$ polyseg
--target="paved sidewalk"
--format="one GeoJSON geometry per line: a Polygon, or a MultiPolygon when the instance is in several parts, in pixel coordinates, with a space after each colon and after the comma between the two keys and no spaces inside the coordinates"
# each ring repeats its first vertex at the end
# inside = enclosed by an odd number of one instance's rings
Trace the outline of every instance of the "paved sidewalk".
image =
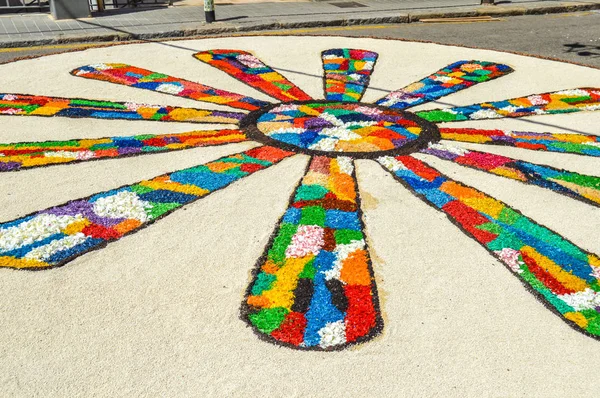
{"type": "Polygon", "coordinates": [[[0,15],[0,47],[13,47],[70,42],[126,40],[133,39],[149,39],[284,28],[384,23],[404,23],[417,21],[422,18],[488,15],[494,16],[536,14],[600,9],[600,1],[585,0],[576,2],[514,0],[493,6],[481,6],[479,0],[355,0],[349,9],[347,0],[330,2],[291,2],[240,4],[219,4],[216,9],[218,23],[205,24],[203,7],[197,6],[183,6],[113,10],[94,14],[94,18],[55,21],[47,14],[0,15]]]}

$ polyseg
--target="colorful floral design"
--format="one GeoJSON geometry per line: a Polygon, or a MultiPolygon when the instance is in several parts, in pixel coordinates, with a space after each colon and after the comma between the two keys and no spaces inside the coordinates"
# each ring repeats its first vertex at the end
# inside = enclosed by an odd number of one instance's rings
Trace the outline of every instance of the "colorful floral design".
{"type": "Polygon", "coordinates": [[[98,64],[75,69],[72,76],[103,81],[239,108],[250,113],[229,112],[115,102],[6,94],[0,96],[0,116],[30,115],[235,124],[240,130],[222,130],[163,135],[152,135],[0,145],[0,171],[103,158],[111,158],[252,140],[266,145],[37,212],[0,225],[0,267],[45,269],[62,265],[86,253],[135,232],[184,206],[298,153],[309,153],[312,159],[262,257],[258,261],[242,307],[242,316],[260,337],[276,343],[303,350],[334,350],[371,339],[384,328],[364,229],[353,159],[375,159],[414,194],[450,219],[463,232],[487,249],[539,298],[573,327],[596,338],[600,337],[600,259],[505,204],[473,188],[448,178],[420,159],[435,156],[457,164],[536,186],[599,206],[600,178],[452,145],[438,140],[512,146],[533,150],[600,156],[597,136],[587,135],[448,128],[439,128],[432,123],[600,110],[600,88],[581,88],[445,109],[411,112],[406,109],[513,72],[509,66],[490,62],[459,61],[371,104],[360,103],[378,54],[367,50],[333,49],[322,52],[326,100],[312,99],[305,92],[249,52],[237,50],[212,50],[194,54],[198,59],[283,102],[269,103],[133,66],[120,64],[98,64]],[[423,153],[419,160],[411,154],[423,153]]]}
{"type": "Polygon", "coordinates": [[[139,229],[179,208],[226,186],[239,179],[270,166],[293,154],[280,149],[264,146],[193,167],[106,192],[41,211],[4,224],[0,224],[0,265],[18,268],[44,268],[60,265],[82,254],[139,229]]]}
{"type": "Polygon", "coordinates": [[[122,119],[133,120],[149,120],[175,122],[210,123],[229,123],[236,124],[246,116],[242,113],[218,111],[132,103],[82,99],[71,99],[54,97],[6,94],[0,94],[0,115],[39,116],[51,117],[56,116],[76,118],[122,119]]]}
{"type": "Polygon", "coordinates": [[[394,158],[383,158],[378,161],[391,171],[401,182],[427,202],[444,213],[466,233],[492,253],[564,317],[592,335],[600,335],[600,312],[598,312],[598,297],[600,286],[597,276],[600,259],[595,255],[587,252],[497,200],[477,190],[453,180],[415,158],[402,156],[394,158]]]}
{"type": "Polygon", "coordinates": [[[427,77],[404,88],[393,92],[376,102],[379,105],[385,106],[398,109],[403,109],[415,106],[432,101],[470,87],[475,84],[485,82],[505,75],[514,71],[506,65],[489,62],[471,61],[459,61],[446,67],[427,77]]]}
{"type": "Polygon", "coordinates": [[[194,56],[198,59],[227,73],[233,77],[247,84],[256,89],[284,102],[308,100],[312,100],[311,97],[283,76],[265,64],[259,59],[250,53],[238,50],[212,50],[210,51],[196,53],[194,56]]]}
{"type": "Polygon", "coordinates": [[[63,141],[27,142],[12,144],[0,144],[0,171],[14,171],[19,169],[97,159],[130,156],[148,153],[152,153],[206,146],[211,146],[246,141],[246,135],[241,130],[221,130],[215,131],[205,130],[176,134],[154,135],[149,134],[135,136],[113,137],[94,139],[79,139],[63,141]]]}
{"type": "Polygon", "coordinates": [[[360,100],[369,84],[370,76],[373,71],[378,55],[377,53],[363,50],[349,49],[333,49],[322,52],[323,67],[325,72],[325,92],[327,100],[356,102],[360,100]]]}
{"type": "Polygon", "coordinates": [[[251,324],[261,333],[267,334],[274,340],[294,346],[329,348],[363,340],[381,329],[375,285],[359,212],[357,189],[353,174],[354,169],[352,159],[347,157],[332,158],[323,156],[316,156],[312,160],[306,173],[280,223],[279,228],[265,254],[259,262],[256,275],[248,293],[245,312],[251,324]]]}
{"type": "Polygon", "coordinates": [[[582,111],[600,110],[600,89],[581,88],[572,90],[563,90],[551,93],[547,93],[493,102],[487,102],[463,107],[417,112],[419,116],[432,122],[444,122],[489,119],[509,117],[513,118],[536,115],[568,113],[582,111]]]}
{"type": "Polygon", "coordinates": [[[469,167],[545,188],[560,193],[565,194],[596,206],[600,206],[600,177],[585,175],[578,173],[566,171],[543,165],[538,165],[528,162],[490,153],[485,153],[447,145],[436,143],[421,152],[436,156],[469,167]]]}
{"type": "Polygon", "coordinates": [[[248,110],[255,110],[269,104],[265,102],[208,86],[129,65],[123,64],[95,64],[81,67],[72,71],[72,75],[103,81],[135,87],[186,98],[248,110]]]}
{"type": "Polygon", "coordinates": [[[593,156],[600,156],[600,136],[579,134],[573,133],[567,134],[524,132],[519,132],[495,130],[491,130],[451,128],[441,128],[439,130],[442,139],[461,142],[466,142],[492,144],[504,146],[511,146],[525,149],[565,153],[570,153],[593,156]]]}
{"type": "Polygon", "coordinates": [[[272,139],[295,147],[325,153],[339,152],[350,153],[387,151],[406,147],[416,143],[423,130],[429,127],[428,123],[399,111],[379,108],[371,105],[342,102],[313,102],[298,104],[282,104],[262,114],[257,118],[256,125],[259,132],[272,139]]]}

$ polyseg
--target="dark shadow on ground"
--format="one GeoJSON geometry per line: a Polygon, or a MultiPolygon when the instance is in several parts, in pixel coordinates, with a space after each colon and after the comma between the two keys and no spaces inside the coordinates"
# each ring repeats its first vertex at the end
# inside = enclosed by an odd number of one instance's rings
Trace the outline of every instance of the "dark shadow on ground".
{"type": "Polygon", "coordinates": [[[575,43],[564,44],[563,46],[566,47],[565,52],[570,53],[574,53],[580,56],[585,57],[600,57],[600,45],[594,45],[582,44],[577,42],[575,43]]]}
{"type": "Polygon", "coordinates": [[[114,9],[106,9],[102,11],[93,11],[92,14],[93,18],[97,18],[110,17],[118,15],[124,15],[134,13],[138,13],[146,11],[155,10],[159,8],[165,8],[169,6],[165,3],[166,4],[158,4],[146,5],[142,7],[129,7],[114,9]]]}

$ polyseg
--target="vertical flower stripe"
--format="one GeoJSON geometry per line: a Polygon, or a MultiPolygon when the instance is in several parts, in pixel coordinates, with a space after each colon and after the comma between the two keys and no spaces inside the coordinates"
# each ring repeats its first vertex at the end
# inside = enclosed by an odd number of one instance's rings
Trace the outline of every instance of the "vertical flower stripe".
{"type": "Polygon", "coordinates": [[[259,261],[243,307],[246,319],[258,333],[280,343],[303,349],[326,349],[341,348],[353,343],[369,339],[381,330],[382,324],[378,307],[375,284],[361,220],[352,160],[346,157],[333,158],[317,156],[312,159],[308,171],[296,191],[265,254],[259,261]]]}

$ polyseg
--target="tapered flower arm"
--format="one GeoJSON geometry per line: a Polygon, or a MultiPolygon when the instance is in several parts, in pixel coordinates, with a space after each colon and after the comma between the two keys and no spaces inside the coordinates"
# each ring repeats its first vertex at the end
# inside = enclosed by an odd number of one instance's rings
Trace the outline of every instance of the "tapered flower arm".
{"type": "Polygon", "coordinates": [[[88,161],[111,158],[118,158],[208,146],[212,146],[242,142],[247,140],[245,133],[239,130],[205,130],[182,133],[153,135],[153,134],[92,139],[77,139],[61,141],[31,142],[25,142],[6,144],[0,144],[0,172],[7,171],[15,171],[29,168],[88,161]]]}
{"type": "Polygon", "coordinates": [[[300,100],[311,100],[312,98],[293,83],[264,63],[258,58],[249,52],[238,50],[215,49],[196,53],[194,57],[228,74],[234,78],[272,97],[285,102],[300,100]]]}
{"type": "Polygon", "coordinates": [[[600,110],[600,88],[580,88],[569,90],[563,90],[555,92],[532,95],[500,101],[488,102],[458,107],[417,112],[419,116],[433,123],[504,118],[516,118],[535,115],[556,114],[600,110]]]}
{"type": "Polygon", "coordinates": [[[313,158],[263,256],[259,259],[242,308],[243,316],[257,334],[271,341],[300,349],[337,349],[370,339],[381,331],[383,325],[380,314],[374,277],[361,219],[360,207],[352,160],[345,157],[333,158],[318,156],[313,158]]]}
{"type": "Polygon", "coordinates": [[[83,66],[72,71],[72,75],[88,79],[103,81],[153,91],[200,101],[218,104],[252,111],[269,104],[268,103],[238,94],[208,86],[130,65],[109,63],[83,66]]]}
{"type": "Polygon", "coordinates": [[[499,201],[473,188],[451,179],[418,159],[408,156],[379,158],[379,162],[395,176],[398,181],[435,209],[443,213],[468,236],[480,244],[511,270],[533,292],[564,320],[579,330],[595,337],[600,337],[600,262],[599,257],[582,249],[559,235],[499,201]]]}
{"type": "Polygon", "coordinates": [[[273,165],[294,154],[276,148],[264,146],[224,157],[198,166],[185,169],[98,194],[34,213],[18,219],[0,224],[0,267],[43,269],[60,266],[87,252],[104,247],[108,243],[120,239],[127,234],[134,233],[176,210],[227,186],[236,181],[273,165]]]}
{"type": "Polygon", "coordinates": [[[586,175],[515,159],[500,155],[470,150],[454,146],[437,143],[431,145],[421,152],[454,162],[454,163],[525,183],[538,186],[573,198],[595,206],[600,206],[600,177],[586,175]]]}
{"type": "Polygon", "coordinates": [[[322,53],[322,58],[324,73],[324,89],[327,100],[356,102],[360,101],[369,84],[371,73],[372,75],[378,54],[370,51],[355,49],[340,48],[327,50],[322,53]]]}
{"type": "Polygon", "coordinates": [[[600,137],[595,135],[583,134],[574,134],[528,132],[495,130],[488,130],[468,128],[439,128],[441,139],[452,141],[505,146],[533,150],[584,155],[598,157],[600,156],[600,137]]]}
{"type": "Polygon", "coordinates": [[[143,120],[171,122],[208,123],[236,124],[247,115],[243,113],[167,106],[97,100],[14,94],[0,94],[0,115],[58,117],[108,119],[143,120]]]}
{"type": "Polygon", "coordinates": [[[379,105],[400,109],[405,109],[430,102],[473,86],[477,84],[486,82],[506,75],[513,72],[513,69],[506,65],[482,61],[460,61],[451,64],[423,79],[391,93],[376,102],[379,105]]]}

